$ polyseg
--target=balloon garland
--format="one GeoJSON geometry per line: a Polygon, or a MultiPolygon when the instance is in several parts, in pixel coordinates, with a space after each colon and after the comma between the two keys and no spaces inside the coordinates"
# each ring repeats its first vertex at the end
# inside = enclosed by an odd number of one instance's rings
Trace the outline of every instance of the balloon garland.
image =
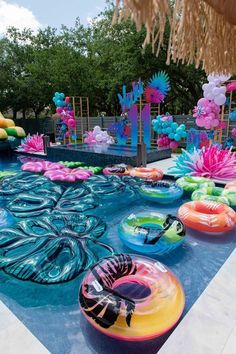
{"type": "Polygon", "coordinates": [[[223,129],[220,118],[220,106],[226,103],[226,98],[225,94],[227,89],[222,83],[228,80],[230,76],[222,75],[210,75],[206,78],[208,79],[208,83],[203,84],[202,88],[203,90],[203,94],[204,98],[199,99],[197,103],[193,110],[193,115],[196,119],[196,125],[200,127],[204,128],[208,130],[219,129],[223,129]]]}
{"type": "Polygon", "coordinates": [[[53,100],[56,106],[56,111],[57,113],[60,117],[61,121],[60,130],[60,135],[63,141],[66,137],[70,137],[74,140],[78,139],[75,132],[76,126],[75,113],[71,104],[70,103],[70,98],[63,93],[56,92],[54,95],[53,100]]]}
{"type": "Polygon", "coordinates": [[[166,113],[165,117],[160,115],[155,118],[157,119],[152,120],[153,129],[156,133],[161,134],[158,140],[157,141],[158,146],[161,147],[169,147],[173,149],[177,148],[178,147],[178,143],[182,138],[186,138],[187,134],[186,132],[186,128],[185,124],[178,125],[178,123],[174,122],[173,121],[173,117],[166,113]]]}

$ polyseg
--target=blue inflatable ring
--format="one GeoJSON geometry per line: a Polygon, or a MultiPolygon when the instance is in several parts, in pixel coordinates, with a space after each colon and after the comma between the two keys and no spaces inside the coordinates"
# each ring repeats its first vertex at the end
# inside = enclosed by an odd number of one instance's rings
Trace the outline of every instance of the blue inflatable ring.
{"type": "Polygon", "coordinates": [[[133,250],[143,253],[163,254],[172,251],[183,243],[185,234],[185,228],[182,222],[177,217],[170,215],[165,215],[155,212],[142,212],[137,214],[131,214],[120,223],[118,230],[119,236],[122,242],[128,247],[133,250]]]}
{"type": "Polygon", "coordinates": [[[168,181],[162,181],[158,182],[148,182],[142,185],[138,190],[139,193],[141,197],[145,199],[153,202],[160,203],[164,204],[171,203],[181,198],[183,194],[183,189],[176,184],[168,181]]]}

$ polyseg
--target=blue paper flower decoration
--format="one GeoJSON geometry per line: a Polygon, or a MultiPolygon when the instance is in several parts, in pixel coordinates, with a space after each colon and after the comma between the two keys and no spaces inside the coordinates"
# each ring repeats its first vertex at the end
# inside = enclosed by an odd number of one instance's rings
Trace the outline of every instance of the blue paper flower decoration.
{"type": "Polygon", "coordinates": [[[165,72],[160,72],[158,73],[153,75],[153,76],[149,82],[148,86],[155,88],[159,91],[165,96],[166,96],[170,88],[169,77],[165,72]]]}

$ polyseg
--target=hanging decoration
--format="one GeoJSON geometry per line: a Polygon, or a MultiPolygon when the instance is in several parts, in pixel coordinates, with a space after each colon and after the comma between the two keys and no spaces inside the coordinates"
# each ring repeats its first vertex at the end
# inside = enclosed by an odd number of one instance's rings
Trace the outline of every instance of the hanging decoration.
{"type": "Polygon", "coordinates": [[[235,37],[236,13],[235,0],[177,0],[173,1],[163,0],[116,0],[115,10],[113,20],[113,24],[123,19],[131,18],[139,32],[145,25],[146,31],[146,37],[144,43],[144,47],[151,43],[152,49],[158,55],[162,46],[167,47],[167,65],[172,61],[193,64],[198,68],[201,64],[207,73],[229,73],[236,74],[236,44],[235,37]],[[164,35],[167,24],[170,28],[169,39],[164,35]]]}

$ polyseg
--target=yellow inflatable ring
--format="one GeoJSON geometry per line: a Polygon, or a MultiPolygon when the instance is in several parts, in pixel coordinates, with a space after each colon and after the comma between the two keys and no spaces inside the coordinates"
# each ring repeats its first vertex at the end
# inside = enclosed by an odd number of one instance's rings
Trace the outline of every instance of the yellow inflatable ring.
{"type": "Polygon", "coordinates": [[[101,259],[96,265],[89,269],[81,285],[79,298],[82,311],[89,322],[97,329],[107,335],[118,339],[130,341],[139,341],[148,340],[160,336],[172,328],[179,319],[183,311],[185,302],[185,297],[181,284],[173,273],[158,261],[148,258],[135,255],[120,254],[101,259]]]}

